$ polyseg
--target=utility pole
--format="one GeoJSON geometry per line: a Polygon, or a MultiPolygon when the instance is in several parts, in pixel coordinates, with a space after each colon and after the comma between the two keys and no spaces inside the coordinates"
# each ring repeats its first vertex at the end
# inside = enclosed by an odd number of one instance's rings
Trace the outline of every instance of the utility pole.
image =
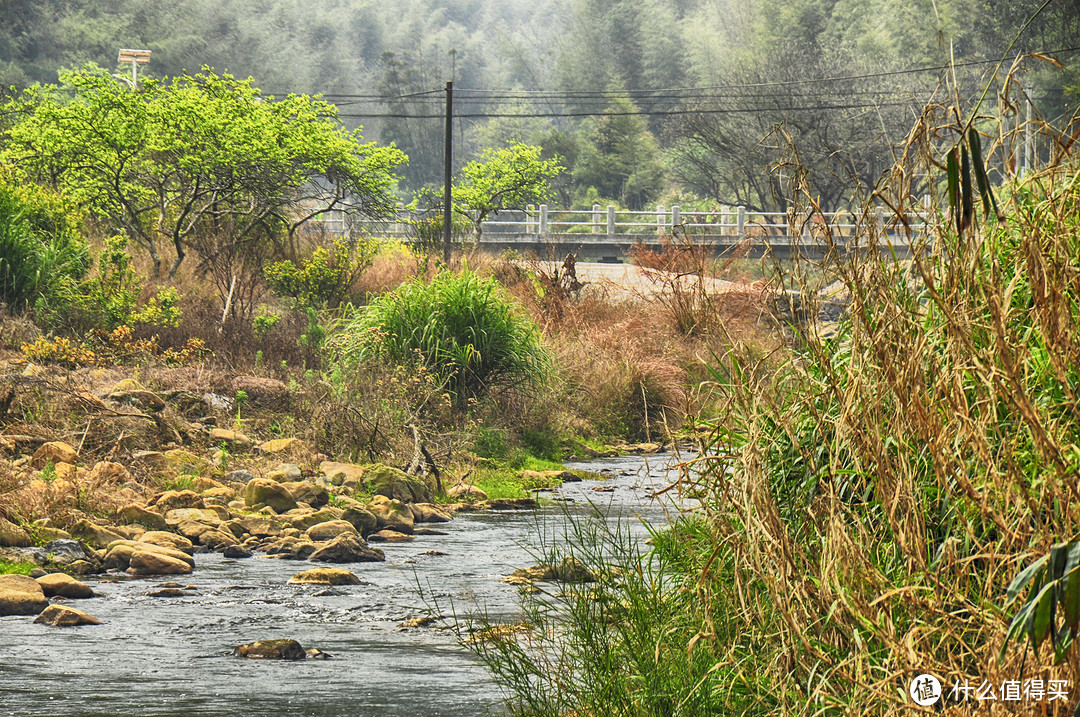
{"type": "Polygon", "coordinates": [[[443,254],[444,262],[449,266],[451,251],[452,221],[452,199],[451,186],[452,164],[452,144],[453,88],[453,82],[447,80],[445,89],[446,95],[445,137],[444,144],[444,196],[443,219],[443,254]]]}
{"type": "Polygon", "coordinates": [[[1033,131],[1032,116],[1031,87],[1025,88],[1026,112],[1024,143],[1024,174],[1033,170],[1033,131]]]}

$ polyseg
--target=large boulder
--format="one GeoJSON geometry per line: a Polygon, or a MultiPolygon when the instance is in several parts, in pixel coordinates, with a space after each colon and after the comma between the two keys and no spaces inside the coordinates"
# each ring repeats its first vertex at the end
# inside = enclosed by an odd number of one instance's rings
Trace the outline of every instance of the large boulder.
{"type": "Polygon", "coordinates": [[[258,537],[278,536],[281,532],[281,527],[280,522],[272,519],[254,516],[249,516],[229,521],[241,529],[241,534],[246,533],[258,537]]]}
{"type": "Polygon", "coordinates": [[[302,502],[316,508],[326,505],[329,501],[329,494],[326,487],[304,481],[296,481],[294,482],[281,483],[290,493],[296,502],[302,502]]]}
{"type": "Polygon", "coordinates": [[[348,570],[335,568],[313,568],[294,575],[288,582],[292,584],[323,585],[335,586],[340,585],[359,585],[361,580],[348,570]]]}
{"type": "Polygon", "coordinates": [[[306,658],[306,650],[295,640],[287,639],[270,640],[258,641],[236,647],[234,651],[234,655],[247,658],[260,659],[302,660],[306,658]]]}
{"type": "Polygon", "coordinates": [[[140,525],[151,531],[166,531],[168,528],[165,518],[161,515],[137,504],[130,504],[117,511],[117,520],[124,524],[133,524],[140,525]]]}
{"type": "Polygon", "coordinates": [[[136,548],[131,556],[127,573],[136,576],[186,574],[191,573],[193,569],[191,565],[180,558],[153,551],[136,548]]]}
{"type": "Polygon", "coordinates": [[[430,490],[423,480],[409,475],[399,469],[381,464],[377,464],[365,470],[363,478],[374,494],[407,503],[426,503],[431,502],[432,498],[430,490]]]}
{"type": "Polygon", "coordinates": [[[114,541],[125,539],[124,535],[114,529],[92,523],[84,518],[74,525],[69,531],[73,538],[79,540],[96,549],[104,548],[114,541]]]}
{"type": "Polygon", "coordinates": [[[309,540],[316,542],[322,542],[331,540],[343,534],[358,535],[358,532],[352,524],[343,520],[333,520],[314,525],[308,529],[305,533],[309,540]]]}
{"type": "Polygon", "coordinates": [[[315,562],[345,563],[360,562],[376,562],[385,560],[385,556],[381,550],[368,546],[365,540],[358,535],[352,534],[341,534],[310,555],[309,560],[315,562]]]}
{"type": "Polygon", "coordinates": [[[451,516],[441,510],[433,504],[427,503],[416,503],[408,506],[414,517],[414,523],[443,523],[452,521],[451,516]]]}
{"type": "Polygon", "coordinates": [[[36,582],[41,586],[46,597],[58,597],[74,599],[86,599],[94,596],[93,590],[87,585],[63,573],[54,573],[37,578],[36,582]]]}
{"type": "Polygon", "coordinates": [[[196,521],[215,526],[219,525],[230,518],[228,510],[219,506],[210,506],[203,508],[182,508],[169,511],[165,514],[166,522],[170,525],[178,525],[185,521],[196,521]]]}
{"type": "Polygon", "coordinates": [[[261,545],[260,549],[268,555],[281,559],[307,560],[319,547],[309,540],[296,537],[289,536],[279,538],[261,545]]]}
{"type": "Polygon", "coordinates": [[[54,465],[61,462],[75,465],[79,460],[79,456],[75,448],[64,442],[57,441],[43,443],[32,456],[30,462],[31,467],[36,468],[40,468],[50,462],[54,465]]]}
{"type": "Polygon", "coordinates": [[[366,537],[378,529],[378,519],[375,514],[368,510],[354,506],[344,510],[341,515],[341,519],[350,523],[362,536],[366,537]]]}
{"type": "Polygon", "coordinates": [[[0,616],[15,615],[37,615],[49,606],[49,601],[45,596],[42,588],[34,579],[21,575],[0,575],[0,616]]]}
{"type": "Polygon", "coordinates": [[[324,475],[332,485],[341,486],[347,482],[358,484],[363,480],[365,469],[359,465],[335,462],[331,461],[325,461],[320,464],[320,469],[324,475]]]}
{"type": "Polygon", "coordinates": [[[153,503],[153,510],[159,514],[164,515],[173,510],[188,508],[205,508],[205,502],[203,496],[191,490],[185,490],[183,491],[168,491],[160,495],[153,503]]]}
{"type": "Polygon", "coordinates": [[[221,551],[227,547],[238,546],[239,542],[231,532],[219,529],[215,529],[206,532],[201,535],[199,539],[201,544],[211,550],[216,551],[221,551]]]}
{"type": "Polygon", "coordinates": [[[85,625],[97,625],[102,624],[100,620],[80,610],[68,606],[58,605],[51,605],[42,611],[34,621],[36,623],[59,627],[67,627],[85,625]]]}
{"type": "Polygon", "coordinates": [[[409,506],[399,501],[389,499],[381,495],[375,495],[368,509],[377,517],[377,528],[382,529],[387,528],[399,532],[409,534],[414,533],[414,518],[409,506]]]}
{"type": "MultiPolygon", "coordinates": [[[[190,573],[194,566],[194,559],[187,553],[153,544],[126,540],[121,540],[109,545],[103,560],[104,568],[112,570],[127,570],[131,567],[136,555],[151,554],[159,555],[184,564],[188,570],[175,568],[177,574],[183,574],[190,573]]],[[[146,559],[141,557],[135,564],[139,570],[139,574],[154,574],[147,572],[152,566],[146,559]]]]}
{"type": "Polygon", "coordinates": [[[34,544],[31,537],[26,530],[0,516],[0,547],[28,547],[34,544]]]}
{"type": "Polygon", "coordinates": [[[277,513],[284,513],[297,507],[297,503],[290,491],[279,483],[263,478],[257,478],[247,483],[244,494],[245,503],[251,508],[266,506],[273,508],[277,513]]]}
{"type": "Polygon", "coordinates": [[[69,538],[50,541],[45,547],[45,551],[50,555],[53,562],[62,565],[68,565],[77,561],[98,561],[96,555],[83,544],[76,540],[69,538]]]}
{"type": "Polygon", "coordinates": [[[342,514],[341,509],[331,508],[324,508],[321,510],[294,517],[289,517],[291,526],[301,531],[305,531],[314,526],[323,523],[340,519],[342,514]]]}
{"type": "Polygon", "coordinates": [[[194,550],[194,545],[191,540],[183,536],[164,531],[149,531],[138,538],[137,542],[145,543],[167,548],[188,554],[191,554],[194,550]]]}

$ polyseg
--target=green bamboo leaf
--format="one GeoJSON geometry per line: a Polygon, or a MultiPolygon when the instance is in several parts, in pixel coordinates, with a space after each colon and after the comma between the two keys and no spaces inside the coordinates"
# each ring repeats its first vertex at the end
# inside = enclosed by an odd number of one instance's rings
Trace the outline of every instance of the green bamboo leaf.
{"type": "Polygon", "coordinates": [[[972,224],[974,212],[974,194],[971,176],[971,159],[966,145],[960,145],[960,182],[961,204],[961,233],[972,224]]]}
{"type": "Polygon", "coordinates": [[[1006,606],[1013,602],[1018,594],[1028,583],[1036,572],[1045,565],[1050,555],[1044,555],[1026,568],[1017,575],[1010,584],[1007,590],[1006,606]]]}
{"type": "Polygon", "coordinates": [[[1026,631],[1033,648],[1037,652],[1039,645],[1047,638],[1054,610],[1054,582],[1050,581],[1038,594],[1032,602],[1033,608],[1029,613],[1025,625],[1026,631]]]}
{"type": "Polygon", "coordinates": [[[972,155],[976,180],[983,204],[983,212],[988,218],[992,212],[998,222],[1003,222],[1004,218],[997,205],[986,171],[981,149],[981,139],[977,130],[972,126],[968,134],[972,155]]]}
{"type": "Polygon", "coordinates": [[[955,146],[948,154],[946,160],[947,187],[949,207],[957,227],[958,233],[960,230],[960,213],[959,190],[960,183],[959,150],[955,146]]]}
{"type": "Polygon", "coordinates": [[[1031,613],[1033,608],[1033,603],[1024,604],[1011,621],[999,652],[999,661],[1004,658],[1005,653],[1010,643],[1018,637],[1027,620],[1029,613],[1031,613]]]}

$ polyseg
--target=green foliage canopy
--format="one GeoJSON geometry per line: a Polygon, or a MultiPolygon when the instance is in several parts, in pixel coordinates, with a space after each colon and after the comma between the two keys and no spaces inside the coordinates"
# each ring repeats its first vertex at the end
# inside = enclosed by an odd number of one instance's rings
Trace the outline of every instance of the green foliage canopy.
{"type": "Polygon", "coordinates": [[[453,201],[456,209],[467,216],[472,223],[477,237],[481,234],[481,223],[489,216],[510,209],[524,210],[528,204],[544,201],[550,192],[550,180],[563,171],[558,158],[542,159],[540,147],[517,143],[507,148],[485,150],[480,160],[468,163],[462,170],[463,177],[460,183],[452,188],[453,201]]]}
{"type": "Polygon", "coordinates": [[[330,208],[379,216],[393,210],[394,171],[407,159],[397,148],[362,143],[359,130],[348,132],[337,123],[335,107],[305,95],[290,95],[280,100],[264,96],[251,82],[205,69],[202,73],[158,81],[149,80],[135,90],[91,68],[62,74],[63,89],[52,86],[27,90],[31,108],[7,132],[1,157],[23,178],[52,185],[130,237],[150,254],[158,271],[162,264],[159,246],[171,242],[175,255],[169,274],[174,275],[191,247],[206,261],[221,251],[262,237],[294,232],[304,223],[330,208]]]}

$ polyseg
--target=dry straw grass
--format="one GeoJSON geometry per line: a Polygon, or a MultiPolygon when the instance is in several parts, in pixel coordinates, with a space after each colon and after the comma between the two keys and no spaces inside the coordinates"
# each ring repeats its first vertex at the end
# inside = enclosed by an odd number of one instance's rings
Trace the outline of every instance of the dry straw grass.
{"type": "MultiPolygon", "coordinates": [[[[1068,680],[1069,700],[947,704],[960,715],[978,707],[981,714],[1066,714],[1080,697],[1080,656],[1073,648],[1056,660],[1048,639],[1037,652],[1025,640],[1005,645],[1007,628],[1020,603],[1006,607],[1005,592],[1014,575],[1057,541],[1073,539],[1079,526],[1080,415],[1075,398],[1080,379],[1080,167],[1069,132],[1078,128],[1075,120],[1065,134],[1043,126],[1044,136],[1059,137],[1050,165],[1000,190],[1007,221],[999,226],[992,218],[960,235],[944,206],[909,263],[880,257],[885,241],[867,203],[860,239],[867,252],[850,258],[834,256],[838,273],[852,297],[850,324],[837,339],[826,340],[807,330],[803,348],[763,383],[751,363],[734,356],[716,378],[727,409],[716,421],[701,474],[687,474],[685,488],[706,500],[716,550],[699,563],[701,595],[715,621],[702,627],[702,638],[735,635],[731,645],[713,644],[724,667],[714,685],[748,713],[803,714],[890,714],[914,708],[906,692],[913,677],[927,671],[946,684],[991,682],[997,694],[1004,680],[1068,680]]],[[[955,108],[930,108],[912,133],[907,152],[871,200],[900,209],[916,202],[907,192],[916,169],[940,176],[933,164],[955,108]]],[[[904,234],[906,225],[897,210],[891,232],[904,234]]]]}

